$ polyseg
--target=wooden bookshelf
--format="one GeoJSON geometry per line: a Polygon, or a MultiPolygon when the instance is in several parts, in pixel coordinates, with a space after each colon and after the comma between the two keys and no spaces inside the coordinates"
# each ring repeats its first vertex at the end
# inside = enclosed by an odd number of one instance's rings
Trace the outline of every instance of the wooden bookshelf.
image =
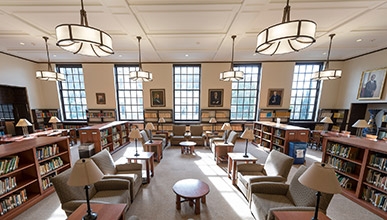
{"type": "MultiPolygon", "coordinates": [[[[50,177],[54,176],[71,167],[69,144],[67,137],[40,137],[8,144],[0,145],[0,162],[3,166],[0,176],[0,181],[7,181],[11,180],[17,182],[8,190],[2,189],[2,193],[0,193],[0,203],[8,200],[14,202],[14,207],[6,211],[0,207],[3,212],[0,216],[0,219],[12,219],[55,191],[50,182],[50,177]],[[38,158],[39,152],[45,152],[41,158],[38,158]]],[[[5,202],[6,207],[10,204],[5,202]]]]}
{"type": "MultiPolygon", "coordinates": [[[[224,123],[226,123],[230,122],[230,110],[228,109],[202,109],[201,112],[201,123],[203,126],[203,130],[206,131],[212,131],[212,128],[213,124],[209,123],[209,122],[211,118],[215,118],[217,122],[214,126],[214,131],[221,132],[221,127],[222,127],[224,123]]],[[[239,131],[240,127],[236,124],[233,124],[235,125],[232,125],[233,129],[238,129],[239,131]]]]}
{"type": "Polygon", "coordinates": [[[323,130],[324,128],[324,124],[322,123],[318,123],[325,117],[330,117],[334,123],[329,125],[328,130],[331,131],[338,132],[345,131],[347,126],[347,121],[349,109],[319,109],[319,114],[316,125],[314,130],[323,130]]]}
{"type": "Polygon", "coordinates": [[[83,127],[79,129],[79,135],[81,144],[88,143],[94,143],[95,153],[105,149],[112,153],[116,152],[124,146],[130,143],[129,137],[130,129],[130,123],[125,121],[115,121],[112,122],[94,125],[93,126],[83,127]]]}
{"type": "Polygon", "coordinates": [[[55,116],[59,118],[60,119],[59,109],[32,109],[33,122],[35,130],[45,129],[46,128],[51,127],[51,124],[48,122],[52,116],[55,116]]]}
{"type": "Polygon", "coordinates": [[[267,121],[276,122],[276,119],[279,118],[281,119],[281,123],[289,123],[291,111],[291,109],[260,109],[259,112],[259,121],[267,121]]]}
{"type": "Polygon", "coordinates": [[[86,110],[86,113],[88,125],[98,124],[103,123],[115,121],[117,120],[116,111],[115,109],[90,109],[86,110]]]}
{"type": "Polygon", "coordinates": [[[153,123],[154,127],[155,126],[158,131],[164,130],[165,131],[171,132],[173,128],[173,110],[171,109],[145,109],[144,112],[144,122],[145,124],[149,122],[153,123]],[[162,124],[158,122],[160,118],[164,118],[165,119],[165,123],[162,124]]]}
{"type": "Polygon", "coordinates": [[[377,141],[352,136],[350,137],[327,137],[323,139],[323,149],[322,162],[328,163],[335,167],[335,168],[339,181],[343,187],[342,194],[356,203],[385,219],[387,219],[387,189],[384,185],[387,177],[387,143],[381,140],[377,141]]]}

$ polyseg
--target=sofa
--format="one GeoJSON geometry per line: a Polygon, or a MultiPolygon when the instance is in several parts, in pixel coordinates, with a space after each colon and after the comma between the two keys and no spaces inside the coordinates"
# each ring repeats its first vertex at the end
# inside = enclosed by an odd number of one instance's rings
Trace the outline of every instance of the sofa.
{"type": "Polygon", "coordinates": [[[173,125],[173,128],[172,133],[170,138],[171,146],[178,146],[180,142],[185,141],[189,138],[185,136],[186,132],[186,125],[173,125]]]}
{"type": "Polygon", "coordinates": [[[203,126],[201,125],[191,125],[190,128],[190,135],[188,140],[191,141],[195,142],[197,145],[204,146],[205,140],[205,135],[203,131],[203,126]]]}

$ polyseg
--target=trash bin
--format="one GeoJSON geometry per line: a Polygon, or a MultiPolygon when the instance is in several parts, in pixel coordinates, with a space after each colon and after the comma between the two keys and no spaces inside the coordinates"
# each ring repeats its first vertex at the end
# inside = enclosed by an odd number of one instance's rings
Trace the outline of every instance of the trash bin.
{"type": "Polygon", "coordinates": [[[83,143],[79,146],[78,151],[79,149],[79,157],[82,158],[88,158],[95,154],[94,143],[83,143]]]}
{"type": "Polygon", "coordinates": [[[305,142],[289,142],[289,151],[288,155],[294,158],[294,164],[304,164],[305,160],[305,156],[307,147],[307,143],[305,142]]]}

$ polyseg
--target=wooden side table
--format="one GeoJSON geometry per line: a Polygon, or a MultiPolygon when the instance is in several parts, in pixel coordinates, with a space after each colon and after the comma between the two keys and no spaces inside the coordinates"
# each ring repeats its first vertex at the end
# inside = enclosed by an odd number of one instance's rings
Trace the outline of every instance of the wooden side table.
{"type": "Polygon", "coordinates": [[[184,142],[180,142],[179,144],[181,147],[181,154],[187,153],[188,154],[193,154],[193,151],[194,153],[196,143],[192,141],[182,141],[184,142]]]}
{"type": "MultiPolygon", "coordinates": [[[[273,215],[274,215],[276,220],[287,220],[291,219],[304,220],[311,220],[314,215],[314,211],[273,211],[273,215]]],[[[318,219],[321,220],[332,220],[320,211],[318,213],[318,219]]]]}
{"type": "Polygon", "coordinates": [[[162,147],[162,141],[160,140],[153,140],[152,144],[150,141],[145,142],[144,147],[145,151],[148,152],[152,152],[152,147],[156,147],[156,156],[153,158],[159,163],[163,156],[162,147]]]}
{"type": "MultiPolygon", "coordinates": [[[[102,219],[121,220],[125,220],[124,215],[127,208],[127,204],[103,204],[91,203],[90,206],[93,212],[97,213],[98,215],[98,219],[102,219]]],[[[71,214],[67,220],[79,220],[83,218],[83,216],[87,214],[87,205],[84,203],[79,207],[71,214]]]]}
{"type": "Polygon", "coordinates": [[[166,139],[166,146],[168,146],[169,140],[169,136],[170,138],[169,133],[170,132],[162,130],[160,131],[156,131],[156,134],[164,134],[166,139]]]}
{"type": "Polygon", "coordinates": [[[193,206],[195,203],[195,214],[200,214],[200,200],[203,204],[206,203],[206,196],[209,192],[210,190],[208,184],[200,180],[196,179],[184,179],[179,181],[174,184],[173,188],[172,188],[176,195],[176,209],[179,210],[181,209],[181,203],[187,201],[188,201],[190,206],[193,206]]]}
{"type": "Polygon", "coordinates": [[[233,186],[234,185],[236,185],[236,180],[237,180],[236,176],[237,168],[237,162],[240,161],[247,163],[256,163],[256,162],[258,159],[253,156],[249,153],[247,153],[248,157],[243,157],[244,155],[244,153],[228,153],[228,168],[227,173],[229,178],[231,178],[233,186]]]}
{"type": "Polygon", "coordinates": [[[139,156],[129,155],[125,155],[128,160],[128,161],[130,164],[133,160],[136,164],[137,160],[144,160],[146,165],[146,183],[150,184],[150,176],[153,177],[154,175],[154,152],[141,152],[140,151],[139,156]],[[150,173],[151,171],[151,175],[150,173]]]}

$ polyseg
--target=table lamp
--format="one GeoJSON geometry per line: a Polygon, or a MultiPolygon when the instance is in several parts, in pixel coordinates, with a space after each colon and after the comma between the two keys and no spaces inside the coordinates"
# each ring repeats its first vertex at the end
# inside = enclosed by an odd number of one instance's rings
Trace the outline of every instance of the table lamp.
{"type": "Polygon", "coordinates": [[[161,117],[158,122],[159,123],[161,124],[161,130],[163,133],[163,124],[166,122],[164,118],[162,117],[161,117]]]}
{"type": "Polygon", "coordinates": [[[228,144],[227,140],[228,138],[228,131],[232,130],[232,128],[230,124],[231,123],[225,123],[221,126],[223,127],[220,129],[225,131],[225,139],[224,144],[228,144]]]}
{"type": "Polygon", "coordinates": [[[90,207],[90,200],[88,190],[89,192],[90,186],[90,185],[100,180],[104,175],[101,171],[96,165],[92,159],[88,158],[84,158],[79,160],[75,163],[73,167],[69,178],[67,184],[71,186],[84,186],[85,191],[86,195],[87,205],[87,214],[82,218],[85,220],[90,220],[97,219],[97,213],[93,212],[92,211],[90,207]]]}
{"type": "Polygon", "coordinates": [[[364,119],[360,119],[356,121],[352,126],[352,127],[357,128],[356,133],[357,137],[362,137],[362,131],[365,127],[366,128],[370,126],[364,119]]]}
{"type": "Polygon", "coordinates": [[[139,138],[143,138],[142,137],[139,130],[137,128],[133,128],[135,129],[132,129],[129,135],[129,138],[131,138],[135,140],[135,148],[136,152],[134,156],[139,156],[139,154],[137,148],[137,141],[139,138]]]}
{"type": "Polygon", "coordinates": [[[243,135],[239,136],[243,139],[246,139],[246,145],[243,157],[247,158],[248,157],[247,153],[248,143],[249,140],[253,140],[255,138],[254,135],[253,130],[252,130],[248,128],[241,134],[243,135]]]}
{"type": "Polygon", "coordinates": [[[53,127],[53,130],[56,131],[57,131],[57,123],[60,123],[61,122],[56,116],[52,116],[49,121],[49,123],[51,123],[53,127]]]}
{"type": "Polygon", "coordinates": [[[216,118],[211,118],[209,121],[210,124],[211,122],[212,126],[212,133],[214,133],[214,127],[216,123],[217,123],[216,118]]]}
{"type": "Polygon", "coordinates": [[[316,204],[313,220],[318,220],[318,215],[319,205],[321,194],[321,192],[331,194],[335,194],[340,193],[342,189],[341,190],[340,184],[336,176],[334,169],[331,165],[318,162],[314,162],[311,167],[308,168],[298,179],[300,183],[307,187],[317,191],[316,196],[316,204]]]}
{"type": "Polygon", "coordinates": [[[153,124],[151,123],[147,123],[145,127],[146,128],[144,129],[149,131],[149,139],[150,137],[149,143],[153,143],[152,136],[152,130],[156,129],[155,128],[153,124]]]}
{"type": "Polygon", "coordinates": [[[324,132],[327,132],[328,130],[329,124],[332,124],[333,122],[330,117],[325,117],[319,122],[324,123],[324,132]]]}
{"type": "Polygon", "coordinates": [[[22,127],[23,135],[25,137],[29,137],[28,126],[32,126],[32,125],[27,119],[23,118],[21,118],[16,125],[16,127],[22,127]]]}

